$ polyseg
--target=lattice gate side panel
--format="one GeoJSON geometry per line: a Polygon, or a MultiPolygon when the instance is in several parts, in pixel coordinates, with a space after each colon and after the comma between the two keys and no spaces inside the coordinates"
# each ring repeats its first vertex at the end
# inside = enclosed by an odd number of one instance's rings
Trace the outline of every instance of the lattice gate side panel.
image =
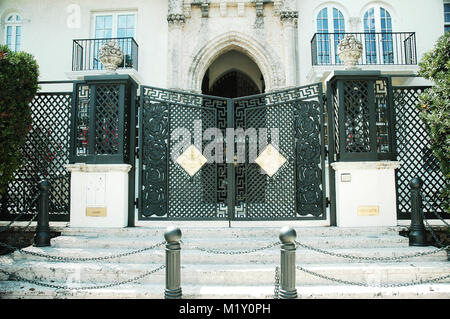
{"type": "Polygon", "coordinates": [[[180,148],[180,139],[185,139],[184,132],[189,138],[188,144],[193,145],[202,152],[209,142],[202,139],[206,129],[217,127],[224,132],[226,127],[226,103],[225,99],[219,99],[187,93],[148,87],[143,87],[141,92],[142,106],[142,129],[140,133],[140,159],[143,165],[140,171],[142,182],[140,188],[139,219],[195,220],[222,220],[227,218],[227,212],[225,202],[227,190],[223,183],[226,178],[225,165],[214,163],[206,163],[191,177],[178,161],[178,156],[185,152],[184,145],[180,148]],[[195,129],[200,127],[200,131],[195,129]]]}
{"type": "MultiPolygon", "coordinates": [[[[49,209],[51,221],[69,221],[70,207],[70,173],[65,169],[65,165],[69,163],[69,138],[71,101],[72,93],[65,92],[63,93],[38,93],[31,103],[32,127],[28,134],[25,146],[21,150],[23,155],[24,163],[14,174],[14,179],[8,186],[7,193],[1,200],[0,219],[5,220],[13,219],[28,207],[30,202],[37,194],[37,183],[45,177],[51,184],[49,209]]],[[[21,219],[26,220],[37,211],[35,204],[21,219]]]]}
{"type": "Polygon", "coordinates": [[[419,96],[427,87],[394,87],[394,101],[396,118],[395,131],[396,131],[397,159],[401,164],[396,173],[398,219],[409,219],[411,210],[410,197],[410,188],[409,183],[413,177],[420,177],[423,182],[422,191],[424,211],[427,218],[438,218],[431,212],[432,210],[440,214],[444,213],[441,206],[440,191],[445,185],[445,179],[440,170],[438,161],[432,154],[430,147],[430,139],[423,123],[420,118],[419,111],[416,106],[419,104],[419,96]]]}
{"type": "MultiPolygon", "coordinates": [[[[307,86],[245,98],[239,98],[235,100],[236,116],[236,126],[245,128],[246,130],[255,129],[260,133],[259,129],[267,129],[267,142],[273,145],[286,161],[274,175],[270,176],[263,172],[258,164],[249,162],[244,166],[244,209],[237,215],[235,219],[250,220],[284,220],[307,219],[322,219],[326,218],[324,197],[325,191],[324,178],[324,131],[322,115],[324,111],[321,98],[322,93],[320,83],[307,86]],[[272,136],[272,128],[278,129],[278,137],[272,136]]],[[[258,148],[258,155],[264,150],[266,145],[262,145],[259,135],[258,148]]],[[[247,144],[250,150],[251,145],[247,144]]]]}

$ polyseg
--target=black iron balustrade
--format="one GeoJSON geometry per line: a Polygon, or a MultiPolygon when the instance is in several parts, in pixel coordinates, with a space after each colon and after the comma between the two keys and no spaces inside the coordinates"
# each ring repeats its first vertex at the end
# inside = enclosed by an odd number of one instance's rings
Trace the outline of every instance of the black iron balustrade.
{"type": "Polygon", "coordinates": [[[99,51],[103,44],[109,41],[114,41],[118,43],[124,54],[124,58],[122,62],[119,66],[119,69],[133,69],[138,70],[138,45],[133,37],[125,37],[121,38],[109,38],[87,39],[77,39],[73,40],[72,63],[72,71],[101,70],[105,68],[99,59],[99,51]]]}
{"type": "Polygon", "coordinates": [[[353,35],[357,41],[361,43],[363,47],[362,55],[358,62],[358,65],[417,65],[416,38],[414,32],[361,32],[359,33],[315,33],[311,41],[311,45],[312,65],[343,65],[343,63],[339,58],[337,50],[339,42],[347,35],[353,35]]]}

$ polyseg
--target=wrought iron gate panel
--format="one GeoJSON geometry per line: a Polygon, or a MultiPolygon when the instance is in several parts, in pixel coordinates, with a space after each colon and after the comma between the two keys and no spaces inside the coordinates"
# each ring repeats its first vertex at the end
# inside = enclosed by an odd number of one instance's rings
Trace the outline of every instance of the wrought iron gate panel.
{"type": "Polygon", "coordinates": [[[420,117],[420,112],[416,106],[419,104],[419,96],[427,87],[394,87],[395,125],[397,160],[401,163],[400,167],[396,171],[398,219],[410,219],[411,206],[410,199],[410,188],[409,183],[413,177],[419,177],[423,180],[422,192],[424,211],[426,217],[432,219],[437,217],[430,211],[435,211],[443,216],[445,213],[442,207],[439,194],[441,189],[445,186],[445,179],[440,170],[438,161],[433,155],[430,149],[430,138],[420,117]]]}
{"type": "MultiPolygon", "coordinates": [[[[51,186],[49,204],[49,221],[69,221],[70,207],[70,173],[65,169],[65,165],[69,163],[69,143],[70,117],[72,92],[42,93],[36,95],[31,104],[32,127],[27,137],[25,146],[21,150],[26,163],[19,168],[14,174],[14,180],[9,183],[5,196],[0,200],[0,220],[6,220],[13,219],[28,207],[33,197],[37,196],[37,185],[40,180],[45,178],[49,181],[51,186]]],[[[18,220],[29,220],[30,215],[37,213],[35,204],[18,220]]]]}
{"type": "MultiPolygon", "coordinates": [[[[326,219],[325,208],[325,180],[324,169],[325,149],[324,138],[322,88],[321,83],[312,85],[249,97],[239,98],[234,100],[236,118],[235,127],[245,129],[267,129],[267,144],[278,144],[278,152],[287,159],[283,166],[271,177],[262,171],[258,164],[249,162],[248,149],[253,146],[246,141],[247,156],[245,164],[238,164],[235,171],[237,187],[242,185],[242,189],[237,189],[235,201],[237,207],[234,218],[238,220],[283,220],[306,219],[326,219]],[[275,128],[279,129],[278,142],[272,134],[270,128],[275,128]]],[[[266,145],[259,139],[258,144],[258,155],[265,149],[266,145]]]]}
{"type": "Polygon", "coordinates": [[[139,219],[200,220],[273,220],[326,219],[325,209],[324,140],[322,88],[321,83],[308,86],[243,98],[229,99],[141,86],[139,121],[139,219]],[[218,141],[224,148],[222,163],[207,163],[197,172],[192,175],[186,172],[177,161],[178,157],[184,150],[177,149],[179,140],[173,133],[180,129],[187,129],[191,135],[195,132],[195,122],[200,120],[202,125],[201,136],[191,136],[190,143],[202,152],[210,141],[201,138],[207,128],[217,128],[221,131],[223,139],[218,141]],[[257,145],[235,138],[235,153],[242,142],[245,147],[245,163],[226,163],[226,144],[226,128],[260,129],[257,145]],[[271,177],[264,173],[256,162],[248,162],[251,146],[258,156],[269,143],[276,144],[280,152],[287,160],[278,172],[271,177]],[[277,128],[279,132],[279,143],[275,143],[276,139],[269,128],[277,128]],[[173,151],[178,152],[172,159],[173,151]]]}
{"type": "MultiPolygon", "coordinates": [[[[205,129],[217,127],[225,133],[226,125],[226,99],[205,96],[149,87],[141,87],[139,124],[140,178],[139,219],[156,219],[160,218],[182,220],[219,220],[228,218],[225,202],[227,189],[225,183],[218,183],[226,179],[226,172],[224,164],[210,163],[205,164],[197,173],[191,176],[171,156],[178,142],[172,134],[178,129],[187,129],[191,135],[191,144],[195,145],[199,150],[203,150],[208,141],[203,141],[202,137],[205,129]],[[195,136],[194,124],[201,119],[201,136],[195,136]]],[[[179,150],[178,155],[184,150],[179,150]]]]}

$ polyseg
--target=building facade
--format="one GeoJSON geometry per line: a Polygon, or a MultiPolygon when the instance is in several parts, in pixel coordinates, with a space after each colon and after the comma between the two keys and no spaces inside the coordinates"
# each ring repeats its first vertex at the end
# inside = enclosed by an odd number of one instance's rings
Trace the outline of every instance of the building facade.
{"type": "MultiPolygon", "coordinates": [[[[313,83],[326,78],[330,71],[343,69],[336,52],[336,46],[343,33],[377,33],[389,32],[389,36],[383,39],[376,35],[363,39],[365,50],[361,68],[394,73],[413,73],[417,71],[417,63],[425,52],[429,50],[448,25],[448,4],[440,0],[424,2],[416,1],[411,11],[411,1],[399,0],[394,3],[379,1],[312,1],[279,0],[275,1],[239,0],[196,1],[192,0],[116,1],[15,1],[5,0],[0,3],[0,42],[35,55],[41,69],[41,81],[79,78],[87,71],[100,68],[94,62],[85,60],[82,68],[74,58],[95,60],[95,56],[77,56],[77,39],[123,38],[131,36],[138,47],[138,66],[134,66],[133,73],[140,82],[161,87],[181,89],[200,93],[206,75],[211,89],[219,78],[232,70],[240,71],[250,78],[260,92],[313,83]],[[404,48],[404,41],[414,33],[411,48],[404,48]]],[[[90,42],[91,50],[99,43],[90,42]]]]}
{"type": "MultiPolygon", "coordinates": [[[[131,180],[140,196],[126,196],[127,190],[122,190],[122,212],[137,199],[148,198],[149,203],[139,202],[140,214],[129,213],[118,223],[139,217],[144,220],[173,214],[183,219],[192,218],[176,210],[198,210],[197,220],[213,210],[212,219],[231,218],[251,220],[253,206],[257,220],[290,219],[276,210],[293,211],[294,217],[312,221],[317,225],[393,225],[397,223],[401,202],[408,202],[406,195],[397,195],[408,191],[397,182],[402,178],[394,171],[404,164],[393,140],[404,141],[399,136],[415,135],[420,130],[414,126],[411,130],[396,127],[394,105],[410,105],[402,94],[413,87],[431,84],[417,76],[419,60],[448,28],[450,4],[443,0],[423,1],[398,0],[394,2],[362,0],[325,1],[319,0],[132,0],[128,1],[48,0],[3,0],[0,4],[0,42],[8,45],[11,50],[29,52],[35,56],[39,65],[43,92],[51,87],[46,81],[67,81],[51,88],[63,91],[73,90],[72,112],[82,112],[83,102],[98,107],[89,97],[112,94],[108,90],[96,92],[100,85],[89,77],[108,75],[100,59],[99,49],[111,39],[115,39],[124,55],[113,86],[123,85],[120,75],[128,75],[140,90],[140,110],[154,115],[139,118],[139,130],[149,121],[150,156],[139,146],[140,158],[129,161],[133,176],[131,180]],[[284,161],[279,177],[252,175],[253,164],[216,165],[213,172],[205,170],[189,179],[179,167],[167,162],[161,168],[156,165],[165,155],[152,162],[153,150],[163,144],[169,153],[171,137],[157,136],[154,123],[160,128],[166,125],[164,111],[154,107],[172,103],[173,96],[163,101],[154,97],[172,94],[186,110],[180,110],[168,127],[192,126],[192,122],[208,118],[207,109],[193,111],[211,103],[224,117],[211,119],[211,125],[223,130],[253,121],[249,114],[255,111],[254,127],[266,129],[277,127],[283,132],[278,149],[284,161]],[[356,40],[362,49],[355,64],[349,68],[339,56],[339,46],[347,37],[356,40]],[[364,104],[364,98],[368,108],[353,114],[341,113],[350,121],[339,123],[338,116],[346,104],[364,104]],[[356,153],[364,153],[354,165],[340,159],[349,149],[356,153]],[[171,200],[171,193],[184,194],[190,186],[193,190],[184,198],[171,200]],[[353,102],[346,101],[340,93],[347,85],[353,102]],[[310,162],[303,166],[297,164],[311,156],[310,162]],[[141,184],[146,177],[157,184],[141,184]],[[348,222],[343,212],[353,212],[348,222]],[[260,94],[266,94],[260,98],[243,98],[260,94]],[[171,187],[172,180],[184,188],[171,187]],[[302,133],[310,139],[302,144],[302,133]],[[361,199],[348,205],[351,197],[361,199]],[[82,81],[77,87],[68,81],[82,81]],[[151,208],[147,215],[144,211],[145,205],[151,208]],[[90,92],[85,102],[83,92],[90,92]],[[212,180],[217,184],[209,185],[207,180],[212,180]],[[347,129],[345,133],[334,125],[347,129]],[[307,130],[317,126],[317,132],[307,130]],[[166,172],[173,177],[168,182],[166,172]],[[240,190],[241,182],[247,185],[240,190]],[[389,201],[390,205],[377,204],[389,201]]],[[[89,189],[108,189],[105,167],[98,171],[71,166],[71,173],[97,173],[86,186],[72,184],[71,199],[78,203],[96,200],[89,189]]],[[[72,139],[78,141],[80,136],[95,131],[87,124],[83,129],[80,119],[72,113],[72,139]]],[[[95,124],[102,135],[112,131],[110,112],[95,124]]],[[[88,137],[86,141],[69,146],[72,157],[87,153],[88,137]]],[[[114,99],[103,97],[103,101],[122,103],[123,96],[115,93],[114,99]]],[[[138,115],[130,112],[125,115],[126,125],[136,125],[130,119],[138,115]]],[[[139,131],[139,143],[145,143],[147,131],[139,131]]],[[[423,160],[428,146],[424,141],[419,154],[423,160]]],[[[135,142],[132,134],[125,141],[127,148],[135,142]]],[[[134,92],[124,98],[134,101],[134,92]]],[[[123,167],[119,170],[126,175],[128,171],[123,167]]],[[[84,214],[85,206],[77,209],[84,214]]]]}

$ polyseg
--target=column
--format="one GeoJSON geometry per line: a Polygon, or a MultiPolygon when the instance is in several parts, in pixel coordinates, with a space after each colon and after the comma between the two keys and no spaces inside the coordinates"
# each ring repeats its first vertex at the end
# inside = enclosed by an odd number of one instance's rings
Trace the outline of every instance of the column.
{"type": "Polygon", "coordinates": [[[280,17],[282,24],[283,36],[284,42],[285,54],[284,61],[285,59],[286,81],[286,87],[292,87],[298,85],[298,60],[297,43],[297,39],[298,11],[283,11],[280,13],[280,17]]]}
{"type": "Polygon", "coordinates": [[[182,72],[181,68],[182,64],[182,47],[183,45],[182,30],[185,20],[184,9],[182,0],[169,0],[169,7],[167,19],[169,25],[168,53],[169,60],[168,63],[168,87],[174,89],[181,89],[182,85],[182,72]]]}

